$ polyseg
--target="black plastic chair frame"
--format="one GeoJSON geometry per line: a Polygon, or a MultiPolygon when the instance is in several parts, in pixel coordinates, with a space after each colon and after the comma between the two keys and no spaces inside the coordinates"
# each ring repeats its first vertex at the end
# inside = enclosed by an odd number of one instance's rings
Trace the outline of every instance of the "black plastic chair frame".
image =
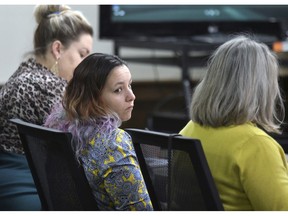
{"type": "Polygon", "coordinates": [[[155,210],[162,210],[156,196],[155,191],[153,187],[152,181],[149,176],[148,171],[141,148],[141,143],[147,143],[151,145],[163,148],[172,148],[172,149],[184,151],[188,153],[193,164],[197,177],[202,180],[198,182],[203,195],[207,209],[212,211],[219,210],[224,210],[215,184],[208,165],[201,143],[199,140],[187,138],[182,136],[178,134],[170,134],[161,132],[151,131],[139,129],[129,128],[124,129],[131,135],[136,153],[138,158],[139,162],[145,181],[152,202],[155,210]]]}
{"type": "Polygon", "coordinates": [[[85,173],[83,168],[76,159],[74,152],[71,145],[71,139],[72,135],[70,133],[57,130],[49,128],[26,122],[22,120],[18,119],[10,119],[10,121],[16,125],[18,129],[18,131],[25,153],[39,196],[42,206],[42,210],[51,210],[55,211],[64,210],[68,211],[71,210],[81,210],[79,211],[88,210],[98,210],[97,204],[95,200],[88,182],[86,178],[85,173]],[[44,190],[43,186],[40,180],[41,176],[38,175],[34,162],[35,155],[31,154],[30,147],[30,137],[41,140],[48,143],[52,148],[61,148],[61,150],[65,152],[65,163],[68,164],[69,170],[73,179],[75,183],[76,189],[75,193],[79,196],[78,199],[81,204],[81,207],[77,206],[78,207],[73,206],[65,207],[58,209],[51,205],[47,199],[44,190]],[[56,144],[55,140],[58,142],[56,144]]]}

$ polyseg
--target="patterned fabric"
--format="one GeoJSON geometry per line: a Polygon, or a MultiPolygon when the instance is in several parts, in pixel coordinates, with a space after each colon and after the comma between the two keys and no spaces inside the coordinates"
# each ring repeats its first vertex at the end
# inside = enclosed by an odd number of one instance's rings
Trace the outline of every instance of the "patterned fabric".
{"type": "Polygon", "coordinates": [[[96,201],[100,210],[153,210],[153,209],[137,159],[132,143],[130,135],[123,130],[118,128],[118,121],[112,117],[106,117],[95,119],[91,119],[85,122],[81,122],[77,120],[70,122],[65,120],[65,115],[62,107],[60,106],[53,111],[46,121],[45,126],[71,132],[73,136],[73,145],[81,160],[88,180],[93,192],[96,201]]]}
{"type": "Polygon", "coordinates": [[[10,77],[6,84],[0,89],[0,150],[8,152],[24,154],[23,148],[18,135],[17,128],[8,121],[11,118],[19,118],[23,120],[41,125],[44,121],[44,118],[49,114],[51,107],[61,99],[67,82],[63,79],[54,75],[51,71],[36,62],[31,58],[21,63],[21,64],[14,74],[10,77]]]}

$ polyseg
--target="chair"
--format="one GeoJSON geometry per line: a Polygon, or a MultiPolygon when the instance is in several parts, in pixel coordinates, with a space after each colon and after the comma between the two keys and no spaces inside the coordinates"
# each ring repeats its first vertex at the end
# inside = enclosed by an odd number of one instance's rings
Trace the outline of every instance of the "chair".
{"type": "Polygon", "coordinates": [[[131,128],[127,128],[124,130],[131,135],[140,166],[153,206],[155,210],[187,210],[198,211],[202,210],[209,211],[224,210],[215,184],[206,160],[202,146],[199,140],[187,138],[177,134],[171,134],[160,132],[131,128]]]}
{"type": "Polygon", "coordinates": [[[98,208],[90,187],[85,175],[84,170],[75,157],[71,144],[71,134],[57,130],[48,128],[25,122],[19,119],[10,119],[10,121],[16,125],[23,145],[26,156],[41,202],[43,211],[44,210],[62,211],[60,210],[70,211],[75,210],[79,211],[90,210],[98,210],[98,208]]]}

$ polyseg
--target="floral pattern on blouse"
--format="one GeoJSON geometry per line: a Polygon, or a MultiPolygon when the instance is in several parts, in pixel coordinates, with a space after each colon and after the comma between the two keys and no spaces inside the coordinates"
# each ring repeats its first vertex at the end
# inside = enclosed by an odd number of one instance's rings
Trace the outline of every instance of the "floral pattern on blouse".
{"type": "Polygon", "coordinates": [[[88,181],[93,190],[95,198],[98,202],[98,205],[101,210],[152,210],[152,206],[142,175],[130,137],[124,130],[116,129],[111,137],[109,141],[105,140],[105,136],[99,133],[95,134],[95,138],[92,139],[87,146],[81,153],[81,157],[88,181]]]}
{"type": "Polygon", "coordinates": [[[89,183],[96,201],[100,210],[153,210],[152,204],[142,175],[130,135],[126,132],[118,127],[118,121],[111,117],[104,117],[82,121],[78,120],[69,121],[65,117],[65,113],[62,106],[60,105],[51,112],[44,125],[48,127],[70,132],[72,135],[72,143],[77,155],[83,166],[89,183]]]}

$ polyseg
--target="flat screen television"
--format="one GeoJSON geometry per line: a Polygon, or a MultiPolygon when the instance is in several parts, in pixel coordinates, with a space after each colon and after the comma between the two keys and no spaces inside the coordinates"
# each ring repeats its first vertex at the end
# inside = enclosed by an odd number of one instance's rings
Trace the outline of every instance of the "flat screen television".
{"type": "Polygon", "coordinates": [[[198,39],[220,35],[226,35],[238,33],[247,33],[260,36],[269,40],[281,40],[286,37],[283,25],[288,18],[288,5],[123,5],[100,5],[99,39],[110,39],[115,40],[119,39],[134,40],[145,40],[157,38],[174,38],[179,40],[184,39],[198,39]]]}

